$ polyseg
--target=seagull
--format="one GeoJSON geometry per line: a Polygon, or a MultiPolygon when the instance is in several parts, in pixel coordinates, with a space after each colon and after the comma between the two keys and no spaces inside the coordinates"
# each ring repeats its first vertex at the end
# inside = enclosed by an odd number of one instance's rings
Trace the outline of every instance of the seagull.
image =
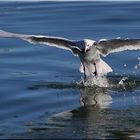
{"type": "Polygon", "coordinates": [[[129,50],[140,50],[140,39],[130,39],[126,38],[124,39],[120,38],[112,39],[106,40],[108,39],[102,39],[98,41],[93,40],[89,39],[77,40],[71,40],[64,38],[52,36],[34,35],[19,34],[15,33],[7,32],[3,30],[0,30],[0,38],[16,38],[24,40],[34,44],[42,44],[51,46],[67,50],[71,51],[73,54],[74,55],[79,57],[81,62],[80,69],[79,69],[81,73],[84,73],[84,80],[86,80],[86,77],[91,76],[97,77],[100,76],[104,76],[113,71],[111,67],[104,61],[102,60],[101,56],[107,56],[108,54],[122,51],[129,50]]]}

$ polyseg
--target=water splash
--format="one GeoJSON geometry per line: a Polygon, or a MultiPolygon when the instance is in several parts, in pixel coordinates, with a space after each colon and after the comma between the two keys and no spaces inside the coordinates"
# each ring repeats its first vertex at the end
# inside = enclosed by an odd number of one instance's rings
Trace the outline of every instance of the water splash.
{"type": "Polygon", "coordinates": [[[128,78],[130,77],[121,77],[123,78],[119,81],[117,85],[119,89],[127,90],[130,89],[134,89],[132,88],[136,87],[136,82],[138,82],[138,81],[130,79],[128,78]]]}
{"type": "Polygon", "coordinates": [[[137,70],[140,69],[140,57],[136,58],[138,59],[138,64],[135,65],[134,68],[135,69],[137,70]]]}
{"type": "Polygon", "coordinates": [[[128,77],[123,77],[119,82],[118,84],[124,86],[125,85],[125,81],[128,80],[128,77]]]}
{"type": "Polygon", "coordinates": [[[139,77],[124,76],[116,76],[112,75],[114,76],[102,77],[88,77],[86,78],[88,79],[84,80],[83,76],[80,81],[76,82],[75,81],[73,82],[68,83],[64,82],[60,82],[46,81],[40,81],[33,83],[27,87],[27,89],[32,90],[37,90],[46,88],[57,89],[61,89],[59,90],[66,89],[70,89],[68,88],[75,89],[79,89],[83,88],[88,89],[93,89],[95,90],[97,88],[111,89],[119,91],[133,90],[135,88],[140,86],[140,84],[139,77]]]}
{"type": "Polygon", "coordinates": [[[77,85],[81,85],[85,87],[91,87],[95,86],[104,87],[109,87],[109,83],[108,82],[107,77],[103,76],[97,76],[99,77],[92,76],[88,76],[86,79],[86,80],[82,77],[80,81],[81,82],[77,82],[77,85]]]}

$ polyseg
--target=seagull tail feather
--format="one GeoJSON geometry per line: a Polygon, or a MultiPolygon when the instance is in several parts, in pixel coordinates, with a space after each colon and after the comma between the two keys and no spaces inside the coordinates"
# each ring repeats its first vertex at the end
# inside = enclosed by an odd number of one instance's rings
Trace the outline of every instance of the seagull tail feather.
{"type": "Polygon", "coordinates": [[[101,59],[100,61],[96,63],[97,73],[97,74],[103,76],[108,74],[106,73],[108,73],[113,71],[111,67],[105,62],[101,59]]]}

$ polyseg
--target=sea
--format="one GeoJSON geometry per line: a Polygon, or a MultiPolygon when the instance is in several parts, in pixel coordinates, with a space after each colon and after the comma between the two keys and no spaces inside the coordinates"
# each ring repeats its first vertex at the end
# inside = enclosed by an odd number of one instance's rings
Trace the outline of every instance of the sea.
{"type": "MultiPolygon", "coordinates": [[[[113,72],[108,74],[105,78],[109,82],[109,87],[102,87],[95,85],[89,87],[85,86],[80,86],[77,84],[83,76],[79,71],[80,62],[79,58],[75,56],[69,51],[41,44],[31,44],[25,41],[13,38],[0,38],[0,139],[140,139],[140,51],[138,50],[113,53],[101,58],[112,67],[113,72]]],[[[33,2],[17,1],[0,1],[0,30],[4,30],[10,32],[35,35],[43,35],[61,37],[73,40],[92,39],[96,41],[101,39],[128,38],[140,38],[140,1],[80,1],[48,1],[37,1],[33,2]]]]}

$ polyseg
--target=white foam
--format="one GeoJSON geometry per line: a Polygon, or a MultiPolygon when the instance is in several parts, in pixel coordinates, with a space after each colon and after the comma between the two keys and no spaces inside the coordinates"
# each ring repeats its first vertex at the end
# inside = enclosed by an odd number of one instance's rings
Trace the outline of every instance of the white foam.
{"type": "Polygon", "coordinates": [[[90,76],[85,79],[87,80],[85,80],[82,78],[80,82],[76,84],[82,85],[81,84],[86,87],[98,86],[101,87],[109,87],[109,84],[107,78],[104,76],[100,76],[96,77],[94,76],[90,76]]]}

